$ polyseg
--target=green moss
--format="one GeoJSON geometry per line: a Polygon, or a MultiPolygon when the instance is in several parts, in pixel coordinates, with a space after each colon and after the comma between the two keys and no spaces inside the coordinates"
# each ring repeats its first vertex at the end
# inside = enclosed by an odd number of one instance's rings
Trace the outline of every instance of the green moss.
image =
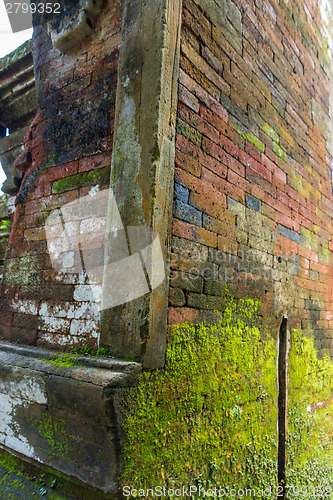
{"type": "MultiPolygon", "coordinates": [[[[289,363],[290,380],[288,421],[287,458],[287,477],[288,483],[302,489],[297,497],[301,499],[309,498],[310,488],[318,488],[324,490],[329,487],[333,491],[333,407],[332,403],[333,385],[333,362],[326,354],[322,359],[318,359],[313,339],[303,335],[296,330],[291,337],[292,346],[289,363]]],[[[332,499],[331,495],[325,496],[332,499]]]]}
{"type": "Polygon", "coordinates": [[[265,123],[263,130],[275,143],[279,143],[279,136],[275,131],[269,124],[265,123]]]}
{"type": "Polygon", "coordinates": [[[329,65],[331,60],[330,58],[329,51],[329,46],[327,41],[324,37],[322,40],[323,44],[322,53],[323,58],[327,65],[329,65]]]}
{"type": "Polygon", "coordinates": [[[32,52],[32,41],[28,40],[21,45],[16,49],[0,59],[0,70],[4,70],[7,69],[21,59],[30,54],[31,56],[32,52]]]}
{"type": "MultiPolygon", "coordinates": [[[[277,392],[276,375],[277,349],[275,340],[267,335],[264,339],[258,328],[258,302],[247,300],[236,300],[227,295],[227,304],[219,323],[214,325],[184,323],[173,328],[167,349],[165,370],[143,373],[137,386],[129,391],[126,398],[125,415],[126,440],[124,450],[124,469],[121,485],[131,485],[136,489],[145,489],[160,485],[168,488],[195,485],[207,488],[221,487],[230,492],[230,488],[254,488],[259,495],[263,488],[271,488],[271,496],[275,496],[277,481],[277,392]]],[[[292,331],[289,367],[290,378],[288,403],[287,466],[287,485],[298,488],[303,487],[303,493],[290,489],[287,498],[308,498],[306,488],[333,488],[333,362],[328,356],[319,359],[312,339],[296,331],[292,331]]]]}
{"type": "Polygon", "coordinates": [[[272,144],[272,148],[275,154],[284,161],[286,161],[286,154],[284,150],[277,144],[274,141],[272,144]]]}
{"type": "Polygon", "coordinates": [[[239,130],[239,126],[233,118],[231,114],[229,114],[229,122],[232,126],[234,128],[238,131],[239,130]]]}
{"type": "Polygon", "coordinates": [[[245,133],[245,132],[241,135],[243,135],[244,139],[251,143],[252,144],[263,153],[265,150],[265,145],[255,136],[251,133],[245,133]]]}
{"type": "Polygon", "coordinates": [[[71,367],[79,364],[77,359],[75,359],[75,355],[67,354],[60,354],[62,355],[57,355],[53,357],[50,359],[43,359],[43,362],[44,361],[51,364],[55,366],[64,367],[71,367]]]}
{"type": "MultiPolygon", "coordinates": [[[[72,477],[70,478],[61,472],[51,468],[43,464],[32,461],[25,461],[13,456],[0,448],[0,466],[6,469],[7,472],[12,473],[27,480],[35,481],[37,485],[43,486],[47,485],[49,488],[53,488],[69,494],[74,498],[91,498],[92,493],[91,489],[87,489],[85,484],[77,480],[72,477]]],[[[45,498],[52,500],[63,500],[68,497],[58,493],[49,489],[45,498]]],[[[108,495],[96,489],[93,494],[94,500],[103,499],[113,499],[115,495],[108,495]]],[[[36,426],[39,422],[35,420],[36,426]]],[[[17,494],[14,494],[16,499],[17,494]]]]}
{"type": "Polygon", "coordinates": [[[101,347],[97,349],[94,348],[88,345],[78,345],[80,346],[76,346],[70,347],[70,351],[75,354],[78,355],[90,357],[112,357],[111,353],[107,348],[101,347]]]}
{"type": "Polygon", "coordinates": [[[27,287],[33,286],[34,283],[39,279],[40,271],[40,264],[38,259],[38,255],[26,254],[22,256],[24,257],[10,259],[6,264],[5,273],[5,277],[6,283],[14,286],[18,284],[22,286],[23,285],[27,287]]]}
{"type": "Polygon", "coordinates": [[[325,265],[329,265],[331,252],[328,248],[324,247],[322,247],[321,252],[321,261],[320,263],[325,265]]]}
{"type": "Polygon", "coordinates": [[[71,352],[62,352],[58,353],[50,358],[51,359],[41,358],[45,362],[51,364],[57,367],[65,367],[69,368],[75,366],[86,366],[80,363],[78,358],[87,357],[104,357],[108,358],[113,357],[109,350],[103,347],[96,349],[88,345],[80,346],[70,347],[69,350],[71,352]]]}
{"type": "Polygon", "coordinates": [[[80,188],[87,186],[92,186],[98,184],[105,184],[109,182],[110,171],[110,167],[101,168],[78,174],[60,179],[52,183],[52,193],[60,193],[80,188]]]}
{"type": "Polygon", "coordinates": [[[301,227],[301,234],[303,239],[303,243],[302,244],[307,248],[316,252],[319,252],[319,242],[318,238],[313,232],[302,226],[301,227]]]}
{"type": "Polygon", "coordinates": [[[28,419],[30,423],[37,427],[40,435],[48,445],[49,449],[48,454],[51,456],[55,456],[67,460],[70,458],[68,444],[68,438],[66,428],[66,421],[55,417],[46,411],[42,415],[41,420],[30,418],[28,419]]]}
{"type": "Polygon", "coordinates": [[[124,450],[124,471],[122,482],[139,488],[162,484],[170,487],[174,484],[187,486],[200,479],[201,485],[222,485],[227,488],[236,487],[241,488],[250,485],[258,490],[276,484],[276,385],[275,380],[276,346],[272,339],[264,341],[256,325],[259,304],[251,300],[234,300],[230,296],[223,315],[217,325],[193,325],[186,323],[174,328],[167,349],[165,371],[144,372],[137,388],[130,390],[127,398],[126,415],[126,442],[124,450]]]}
{"type": "Polygon", "coordinates": [[[8,213],[8,202],[9,196],[8,194],[4,194],[0,196],[0,218],[3,219],[7,220],[9,218],[8,213]]]}
{"type": "Polygon", "coordinates": [[[56,154],[54,153],[53,152],[50,156],[49,160],[44,164],[40,167],[39,166],[38,172],[43,171],[55,165],[56,154]]]}
{"type": "Polygon", "coordinates": [[[17,458],[7,453],[2,450],[0,450],[0,467],[6,468],[5,469],[9,472],[15,472],[16,474],[20,474],[19,467],[19,462],[17,458]]]}

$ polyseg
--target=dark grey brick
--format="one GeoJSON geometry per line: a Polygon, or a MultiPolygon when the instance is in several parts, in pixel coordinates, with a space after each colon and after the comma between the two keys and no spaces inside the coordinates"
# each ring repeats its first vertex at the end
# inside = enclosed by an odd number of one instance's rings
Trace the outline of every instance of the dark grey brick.
{"type": "Polygon", "coordinates": [[[174,196],[175,200],[178,200],[187,203],[189,199],[189,189],[181,183],[175,182],[174,191],[174,196]]]}
{"type": "Polygon", "coordinates": [[[187,204],[177,199],[174,203],[174,216],[176,218],[195,225],[200,226],[202,225],[202,212],[187,204]]]}
{"type": "Polygon", "coordinates": [[[248,207],[253,209],[257,211],[260,211],[260,205],[261,205],[260,201],[256,198],[248,194],[246,194],[246,203],[248,207]]]}

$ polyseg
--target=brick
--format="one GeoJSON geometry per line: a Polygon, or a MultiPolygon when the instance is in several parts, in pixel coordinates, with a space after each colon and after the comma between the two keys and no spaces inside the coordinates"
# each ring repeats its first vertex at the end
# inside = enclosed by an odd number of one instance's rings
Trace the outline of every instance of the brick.
{"type": "Polygon", "coordinates": [[[282,213],[278,212],[276,214],[276,222],[289,228],[295,230],[293,231],[299,232],[300,230],[300,226],[297,222],[286,215],[282,213]]]}
{"type": "Polygon", "coordinates": [[[45,229],[42,227],[38,227],[40,228],[34,228],[26,229],[24,232],[24,238],[28,240],[35,241],[45,240],[46,238],[45,229]]]}
{"type": "MultiPolygon", "coordinates": [[[[331,164],[325,138],[313,122],[311,102],[316,102],[328,114],[329,80],[318,37],[321,27],[315,3],[305,2],[303,11],[296,2],[271,2],[267,0],[237,0],[224,2],[223,18],[212,17],[213,2],[183,0],[178,103],[178,134],[176,140],[174,231],[171,268],[187,275],[170,288],[171,321],[184,318],[195,321],[204,317],[204,312],[222,306],[219,296],[226,281],[239,296],[250,294],[261,297],[260,289],[268,292],[261,314],[270,315],[274,301],[273,284],[281,291],[281,303],[287,304],[294,324],[323,329],[332,328],[333,318],[315,312],[312,323],[307,323],[313,310],[330,312],[332,286],[331,267],[333,245],[331,164]],[[231,258],[216,264],[218,252],[231,258]],[[237,267],[245,265],[242,252],[248,260],[248,271],[237,267]],[[261,274],[265,265],[269,272],[266,279],[261,274]],[[200,258],[191,259],[196,252],[200,258]]],[[[69,59],[39,45],[36,71],[41,77],[39,111],[25,143],[32,148],[34,165],[27,173],[31,180],[18,196],[15,220],[8,250],[3,289],[4,296],[13,298],[12,310],[2,312],[3,322],[29,342],[58,346],[75,342],[74,334],[87,341],[86,335],[96,336],[96,315],[90,325],[86,304],[93,298],[78,274],[59,275],[43,257],[47,252],[42,226],[49,211],[90,192],[92,182],[74,186],[64,196],[51,194],[64,179],[110,167],[115,114],[114,106],[121,35],[121,13],[118,7],[111,24],[109,18],[102,20],[104,43],[98,35],[84,42],[82,49],[69,59]],[[12,287],[9,270],[23,266],[22,253],[35,256],[40,270],[33,276],[36,282],[12,287]],[[37,310],[44,317],[66,320],[63,332],[51,332],[51,323],[39,330],[37,310]],[[99,120],[95,121],[97,103],[104,106],[99,120]],[[58,153],[48,165],[52,150],[58,153]],[[30,339],[27,332],[30,328],[34,333],[30,339]]],[[[319,330],[321,349],[327,340],[319,330]]],[[[90,264],[96,260],[94,252],[89,252],[90,264]]],[[[108,187],[109,176],[105,175],[103,186],[108,187]]]]}
{"type": "MultiPolygon", "coordinates": [[[[203,97],[206,93],[212,98],[217,101],[218,101],[220,94],[220,89],[210,80],[190,61],[183,55],[180,60],[180,68],[196,83],[199,88],[199,93],[203,97]]],[[[182,79],[181,81],[191,92],[192,90],[186,84],[182,79]]],[[[199,97],[196,92],[195,94],[198,98],[199,97]]]]}
{"type": "Polygon", "coordinates": [[[217,57],[213,54],[209,48],[202,44],[201,49],[201,54],[210,67],[211,67],[215,70],[217,74],[221,74],[223,70],[223,62],[217,57]]]}
{"type": "Polygon", "coordinates": [[[188,274],[184,272],[172,272],[170,276],[170,285],[175,288],[179,288],[185,290],[199,293],[203,291],[203,279],[201,276],[193,275],[188,274]]]}
{"type": "Polygon", "coordinates": [[[225,165],[229,164],[228,163],[228,157],[225,151],[220,147],[218,145],[207,139],[203,138],[202,147],[204,152],[208,154],[219,161],[221,163],[225,165]]]}
{"type": "Polygon", "coordinates": [[[226,253],[234,255],[238,255],[237,254],[238,245],[236,241],[233,241],[219,234],[218,239],[218,249],[221,250],[226,253]]]}
{"type": "Polygon", "coordinates": [[[188,296],[188,305],[195,308],[214,311],[217,310],[221,310],[224,304],[223,299],[215,296],[211,296],[203,294],[189,293],[188,296]]]}
{"type": "Polygon", "coordinates": [[[40,326],[40,317],[27,314],[20,314],[16,313],[15,315],[14,313],[13,323],[12,323],[14,327],[25,328],[33,330],[38,330],[40,326]]]}
{"type": "Polygon", "coordinates": [[[189,188],[180,183],[176,182],[175,181],[174,188],[174,198],[177,200],[179,200],[186,203],[189,199],[189,188]]]}
{"type": "MultiPolygon", "coordinates": [[[[241,197],[244,202],[245,195],[245,191],[248,190],[249,186],[248,182],[244,178],[240,176],[235,172],[229,169],[228,174],[228,178],[227,176],[228,182],[229,182],[238,188],[239,188],[239,193],[241,193],[241,197]]],[[[234,189],[234,187],[231,188],[234,189]]]]}
{"type": "MultiPolygon", "coordinates": [[[[239,146],[234,142],[227,137],[221,134],[220,139],[220,144],[223,149],[232,156],[237,159],[241,157],[242,153],[239,146]]],[[[243,147],[243,144],[240,146],[243,147]]]]}
{"type": "Polygon", "coordinates": [[[261,206],[260,200],[252,196],[247,194],[246,197],[246,203],[249,208],[252,208],[259,213],[261,206]]]}
{"type": "Polygon", "coordinates": [[[98,168],[110,167],[111,163],[111,156],[109,155],[102,154],[98,154],[93,156],[84,158],[80,160],[79,165],[78,171],[80,172],[84,172],[98,168]]]}
{"type": "Polygon", "coordinates": [[[58,166],[50,167],[41,174],[41,181],[45,183],[50,182],[57,180],[76,174],[78,171],[78,160],[73,162],[67,163],[63,165],[58,166]]]}
{"type": "Polygon", "coordinates": [[[198,99],[184,86],[180,84],[179,83],[179,87],[178,94],[179,100],[191,109],[196,113],[198,113],[200,108],[200,104],[198,99]]]}
{"type": "Polygon", "coordinates": [[[176,169],[175,174],[176,178],[190,189],[190,204],[200,210],[217,218],[222,215],[224,210],[226,207],[226,196],[207,183],[200,180],[183,171],[176,169]]]}
{"type": "Polygon", "coordinates": [[[173,224],[172,230],[174,235],[198,242],[207,246],[215,248],[217,247],[217,235],[202,228],[174,219],[173,224]]]}
{"type": "Polygon", "coordinates": [[[299,255],[309,260],[310,261],[317,263],[319,262],[319,258],[317,253],[304,247],[300,246],[299,249],[299,255]]]}
{"type": "Polygon", "coordinates": [[[183,6],[182,21],[185,26],[189,27],[198,38],[202,40],[206,40],[210,38],[211,32],[211,23],[202,12],[195,4],[192,0],[184,0],[183,6]]]}
{"type": "Polygon", "coordinates": [[[235,229],[235,216],[226,210],[222,220],[217,219],[206,214],[203,214],[203,227],[208,230],[213,232],[219,234],[226,236],[230,235],[234,235],[235,229]]]}
{"type": "Polygon", "coordinates": [[[224,293],[226,288],[226,283],[223,279],[213,280],[215,279],[210,279],[205,281],[205,284],[204,293],[208,295],[213,295],[221,297],[224,293]]]}
{"type": "Polygon", "coordinates": [[[191,174],[197,177],[200,177],[201,173],[201,166],[198,160],[181,152],[181,151],[177,150],[176,152],[176,156],[175,160],[176,166],[181,168],[187,171],[191,174]]]}
{"type": "Polygon", "coordinates": [[[32,286],[27,289],[25,288],[21,288],[19,294],[19,298],[25,300],[25,299],[36,300],[58,300],[60,296],[63,300],[67,300],[69,301],[73,300],[73,287],[70,285],[60,284],[51,284],[53,285],[42,283],[42,285],[36,286],[32,286]]]}
{"type": "Polygon", "coordinates": [[[169,308],[168,315],[168,324],[171,325],[177,325],[186,322],[195,323],[200,321],[200,315],[198,311],[194,309],[190,308],[186,307],[188,308],[176,307],[178,308],[169,308]]]}
{"type": "MultiPolygon", "coordinates": [[[[272,185],[269,181],[265,180],[258,172],[258,171],[251,168],[247,166],[246,173],[246,178],[248,185],[252,184],[248,189],[253,196],[258,197],[254,188],[254,184],[256,184],[272,197],[273,199],[276,198],[276,187],[272,185]]],[[[263,201],[267,201],[267,196],[262,196],[263,201]]]]}
{"type": "Polygon", "coordinates": [[[193,32],[185,23],[183,20],[182,25],[182,39],[188,43],[199,53],[200,51],[200,41],[196,35],[193,32]]]}
{"type": "Polygon", "coordinates": [[[186,301],[184,293],[181,289],[175,288],[170,288],[169,293],[169,304],[172,306],[177,307],[184,306],[186,301]]]}
{"type": "Polygon", "coordinates": [[[199,55],[191,45],[183,43],[181,46],[181,49],[184,54],[195,66],[197,68],[212,82],[215,86],[229,96],[230,91],[230,87],[224,79],[199,55]]]}
{"type": "MultiPolygon", "coordinates": [[[[282,191],[278,188],[277,187],[276,193],[277,199],[284,204],[289,207],[290,207],[290,203],[289,202],[290,198],[282,191]]],[[[274,176],[273,178],[273,182],[275,186],[277,185],[274,182],[274,176]]]]}
{"type": "Polygon", "coordinates": [[[296,242],[296,243],[300,243],[302,238],[301,237],[300,235],[291,229],[287,227],[280,224],[278,224],[278,230],[280,234],[289,239],[296,242]]]}
{"type": "Polygon", "coordinates": [[[180,69],[179,78],[179,82],[183,85],[194,95],[198,98],[198,100],[215,113],[223,120],[226,120],[226,110],[224,106],[219,102],[219,96],[216,95],[216,98],[212,95],[206,90],[196,81],[181,68],[180,69]]]}
{"type": "Polygon", "coordinates": [[[225,196],[230,196],[240,201],[244,201],[244,187],[241,185],[246,181],[235,173],[229,169],[228,175],[228,179],[223,179],[216,175],[212,172],[204,168],[202,174],[202,179],[225,196]]]}
{"type": "Polygon", "coordinates": [[[176,132],[184,137],[195,145],[195,146],[200,147],[201,145],[201,141],[202,137],[201,133],[198,132],[197,128],[191,127],[189,124],[182,120],[178,117],[177,119],[176,128],[176,132]]]}
{"type": "MultiPolygon", "coordinates": [[[[252,74],[250,78],[248,78],[246,70],[243,72],[244,66],[241,70],[238,66],[234,61],[231,61],[231,73],[234,78],[246,89],[246,95],[250,94],[250,95],[255,97],[259,103],[264,107],[266,103],[265,98],[260,91],[257,86],[254,85],[251,80],[252,74]]],[[[255,104],[254,108],[255,110],[257,106],[255,104]]],[[[247,102],[251,105],[250,101],[247,102]]],[[[242,96],[242,91],[240,91],[240,92],[242,96]]]]}
{"type": "Polygon", "coordinates": [[[218,27],[212,26],[212,37],[218,46],[227,56],[231,61],[234,61],[241,70],[250,77],[251,71],[244,62],[240,55],[230,44],[223,35],[218,27]]]}
{"type": "Polygon", "coordinates": [[[262,214],[271,219],[275,221],[275,212],[274,208],[273,208],[265,203],[262,203],[262,214]]]}
{"type": "Polygon", "coordinates": [[[37,331],[26,328],[15,327],[11,325],[0,324],[0,335],[4,339],[14,343],[18,341],[24,342],[26,344],[35,346],[37,341],[37,331]]]}
{"type": "Polygon", "coordinates": [[[7,325],[11,325],[13,320],[13,311],[11,307],[11,301],[7,299],[9,298],[4,298],[3,293],[0,299],[0,306],[1,320],[1,324],[7,325]]]}
{"type": "Polygon", "coordinates": [[[184,106],[180,105],[178,107],[178,115],[191,125],[198,133],[202,134],[212,140],[213,142],[218,143],[219,141],[219,133],[209,122],[204,120],[200,116],[184,106]]]}
{"type": "Polygon", "coordinates": [[[259,175],[264,179],[265,179],[270,183],[272,183],[272,173],[266,167],[246,153],[247,152],[240,152],[239,161],[246,167],[250,167],[252,171],[256,172],[259,175]]]}
{"type": "MultiPolygon", "coordinates": [[[[283,255],[287,254],[290,259],[290,256],[294,256],[299,254],[301,255],[300,247],[297,243],[293,241],[288,238],[286,238],[282,235],[278,234],[276,237],[276,245],[277,245],[282,249],[283,253],[283,255]]],[[[275,255],[279,253],[278,251],[275,255]]]]}
{"type": "Polygon", "coordinates": [[[218,114],[210,109],[205,105],[204,104],[200,104],[200,115],[202,119],[209,123],[218,131],[223,133],[225,130],[225,124],[228,120],[228,114],[226,110],[222,107],[222,108],[218,114]],[[221,113],[223,116],[223,118],[221,118],[221,113]]]}
{"type": "Polygon", "coordinates": [[[173,212],[173,216],[178,219],[188,222],[197,226],[202,226],[202,212],[198,210],[190,205],[180,200],[176,200],[174,204],[173,212]]]}
{"type": "Polygon", "coordinates": [[[250,142],[246,141],[244,146],[246,154],[247,153],[255,159],[255,160],[260,161],[261,157],[261,154],[259,150],[253,145],[250,142]]]}

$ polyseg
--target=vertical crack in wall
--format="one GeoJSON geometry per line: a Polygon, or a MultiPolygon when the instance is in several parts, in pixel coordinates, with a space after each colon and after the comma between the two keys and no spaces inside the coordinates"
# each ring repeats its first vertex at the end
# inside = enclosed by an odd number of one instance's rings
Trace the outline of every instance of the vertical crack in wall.
{"type": "Polygon", "coordinates": [[[287,420],[286,416],[287,406],[287,367],[288,345],[287,317],[284,317],[281,324],[279,333],[278,356],[278,386],[279,390],[278,395],[278,474],[279,498],[285,499],[286,471],[286,432],[287,420]]]}

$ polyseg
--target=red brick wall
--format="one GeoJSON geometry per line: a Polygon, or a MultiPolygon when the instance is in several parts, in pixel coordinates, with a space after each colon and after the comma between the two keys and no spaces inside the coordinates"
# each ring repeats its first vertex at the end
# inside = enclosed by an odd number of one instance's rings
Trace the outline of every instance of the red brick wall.
{"type": "Polygon", "coordinates": [[[109,182],[117,77],[118,58],[121,24],[121,2],[106,2],[96,25],[94,34],[79,44],[71,53],[63,54],[53,47],[46,30],[41,27],[37,28],[34,37],[34,57],[38,102],[38,112],[25,140],[25,150],[31,152],[32,162],[26,168],[26,174],[17,197],[15,217],[7,253],[2,290],[0,330],[2,338],[34,344],[55,346],[89,343],[95,346],[99,330],[99,313],[91,297],[90,288],[79,273],[65,273],[53,268],[48,254],[44,223],[51,211],[87,194],[94,185],[101,190],[108,187],[109,182]]]}
{"type": "Polygon", "coordinates": [[[216,19],[211,13],[208,0],[183,0],[183,11],[176,153],[175,192],[171,266],[169,323],[177,323],[184,319],[193,320],[209,316],[209,310],[223,308],[221,297],[226,284],[233,294],[261,299],[264,324],[272,326],[275,333],[284,313],[288,313],[291,327],[316,331],[317,347],[332,349],[333,308],[332,303],[333,259],[331,156],[328,150],[329,67],[318,6],[316,1],[238,0],[221,2],[223,15],[216,19]]]}

